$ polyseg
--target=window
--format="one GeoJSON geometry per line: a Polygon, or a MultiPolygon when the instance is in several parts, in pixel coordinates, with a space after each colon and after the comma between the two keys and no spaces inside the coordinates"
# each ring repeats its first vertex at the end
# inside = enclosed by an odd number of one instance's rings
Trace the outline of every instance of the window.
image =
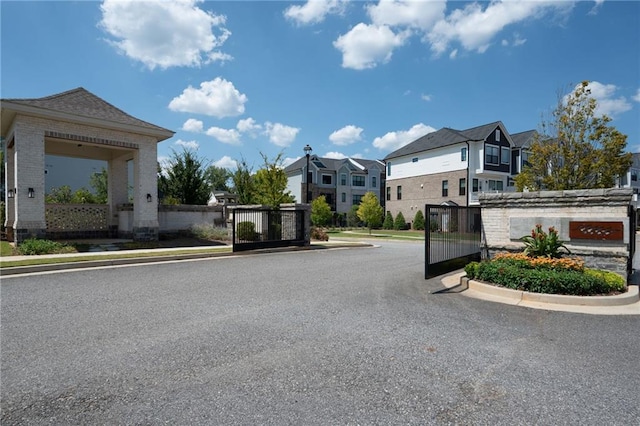
{"type": "Polygon", "coordinates": [[[499,147],[491,145],[486,145],[485,148],[485,163],[489,164],[498,165],[499,165],[499,147]]]}
{"type": "Polygon", "coordinates": [[[522,167],[527,166],[531,165],[530,164],[528,160],[530,155],[529,152],[523,151],[521,154],[522,163],[522,167]]]}
{"type": "Polygon", "coordinates": [[[448,180],[443,180],[442,183],[442,195],[443,197],[447,197],[448,195],[448,180]]]}
{"type": "Polygon", "coordinates": [[[377,186],[377,180],[376,176],[372,176],[371,179],[371,186],[372,188],[376,188],[377,186]]]}
{"type": "Polygon", "coordinates": [[[495,135],[495,139],[496,141],[500,141],[500,136],[501,136],[500,132],[501,133],[499,129],[496,129],[495,135]]]}
{"type": "Polygon", "coordinates": [[[391,162],[387,162],[387,176],[391,176],[391,162]]]}
{"type": "Polygon", "coordinates": [[[353,175],[352,178],[352,186],[364,187],[365,185],[365,176],[359,175],[353,175]]]}
{"type": "Polygon", "coordinates": [[[313,183],[312,174],[312,172],[307,172],[307,182],[312,183],[313,183]]]}
{"type": "Polygon", "coordinates": [[[343,192],[341,194],[341,202],[346,203],[346,194],[347,193],[343,192]]]}
{"type": "Polygon", "coordinates": [[[333,194],[328,194],[324,193],[326,194],[321,194],[325,196],[325,200],[330,206],[333,205],[333,194]]]}
{"type": "Polygon", "coordinates": [[[418,162],[418,157],[414,157],[413,159],[412,157],[412,161],[413,163],[418,162]]]}
{"type": "Polygon", "coordinates": [[[515,186],[515,182],[514,179],[509,177],[507,181],[507,186],[509,187],[513,187],[515,186]]]}
{"type": "Polygon", "coordinates": [[[347,184],[347,175],[344,173],[343,172],[340,176],[340,179],[341,183],[339,183],[343,186],[346,186],[347,184]]]}
{"type": "Polygon", "coordinates": [[[501,164],[506,164],[506,165],[510,164],[510,149],[507,147],[501,147],[501,164]]]}
{"type": "Polygon", "coordinates": [[[331,185],[332,183],[332,176],[330,175],[323,174],[322,177],[322,184],[325,185],[331,185]]]}
{"type": "Polygon", "coordinates": [[[391,200],[391,187],[386,187],[386,200],[389,201],[391,200]]]}
{"type": "Polygon", "coordinates": [[[473,193],[477,193],[480,189],[481,191],[481,187],[479,184],[479,180],[475,178],[473,179],[472,180],[472,191],[473,193]]]}
{"type": "Polygon", "coordinates": [[[352,204],[355,205],[359,205],[361,202],[363,195],[358,195],[354,194],[352,198],[352,204]]]}
{"type": "Polygon", "coordinates": [[[401,200],[402,198],[402,186],[397,186],[397,200],[401,200]]]}
{"type": "Polygon", "coordinates": [[[461,196],[465,196],[466,194],[466,178],[460,178],[459,181],[459,195],[461,196]]]}
{"type": "Polygon", "coordinates": [[[638,180],[638,176],[637,171],[636,172],[635,170],[631,172],[631,181],[636,181],[638,180]]]}
{"type": "Polygon", "coordinates": [[[503,191],[503,181],[499,180],[490,180],[488,181],[489,191],[503,191]]]}
{"type": "Polygon", "coordinates": [[[462,148],[461,149],[461,161],[463,162],[467,161],[467,149],[468,148],[464,147],[462,148]]]}

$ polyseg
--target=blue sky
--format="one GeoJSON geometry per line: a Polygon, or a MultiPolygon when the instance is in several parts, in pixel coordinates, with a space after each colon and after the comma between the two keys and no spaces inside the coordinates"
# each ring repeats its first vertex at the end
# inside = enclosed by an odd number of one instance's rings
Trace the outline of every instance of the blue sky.
{"type": "Polygon", "coordinates": [[[261,164],[261,152],[272,158],[281,152],[287,163],[303,155],[303,146],[311,145],[315,154],[336,158],[347,156],[378,159],[428,132],[444,127],[462,129],[501,120],[511,134],[539,127],[541,115],[550,113],[559,95],[583,80],[590,80],[593,94],[619,130],[628,135],[628,151],[640,152],[640,3],[635,1],[476,2],[394,1],[369,2],[332,0],[315,2],[229,1],[200,2],[191,0],[150,2],[110,1],[1,2],[1,64],[0,95],[4,98],[43,97],[82,86],[130,114],[176,132],[175,137],[158,145],[160,160],[187,146],[213,164],[233,169],[235,160],[244,158],[257,169],[261,164]]]}

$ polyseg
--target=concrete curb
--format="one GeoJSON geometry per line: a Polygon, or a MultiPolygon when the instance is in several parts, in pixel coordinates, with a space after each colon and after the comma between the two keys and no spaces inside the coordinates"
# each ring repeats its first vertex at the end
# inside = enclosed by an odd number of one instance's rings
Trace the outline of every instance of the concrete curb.
{"type": "MultiPolygon", "coordinates": [[[[145,256],[115,259],[101,259],[77,261],[24,266],[6,267],[0,267],[0,276],[6,276],[22,274],[46,272],[85,268],[130,265],[175,261],[204,259],[208,258],[238,256],[272,253],[290,251],[305,251],[323,249],[356,248],[369,247],[375,247],[371,244],[365,243],[339,243],[317,244],[312,244],[308,246],[298,247],[297,246],[269,249],[263,249],[240,252],[217,252],[172,254],[152,256],[145,256]]],[[[131,250],[130,253],[150,252],[147,250],[131,250]]],[[[102,256],[107,256],[111,254],[118,254],[117,250],[112,252],[105,252],[102,256]]],[[[98,257],[103,254],[95,255],[98,257]]],[[[33,256],[34,259],[39,256],[33,256]]]]}
{"type": "Polygon", "coordinates": [[[604,296],[577,296],[534,293],[525,291],[515,290],[484,283],[478,281],[470,280],[466,277],[460,277],[460,284],[463,288],[493,296],[502,298],[511,299],[517,302],[525,302],[580,306],[592,306],[597,307],[620,306],[634,304],[640,300],[640,295],[638,286],[631,286],[627,287],[627,292],[618,295],[604,296]]]}

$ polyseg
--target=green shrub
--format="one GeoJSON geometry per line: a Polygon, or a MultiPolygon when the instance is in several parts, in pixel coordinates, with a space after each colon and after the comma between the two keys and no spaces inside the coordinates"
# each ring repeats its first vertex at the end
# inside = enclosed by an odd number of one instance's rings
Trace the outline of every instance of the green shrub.
{"type": "Polygon", "coordinates": [[[237,236],[238,240],[247,241],[256,241],[259,235],[256,232],[254,223],[250,221],[246,221],[238,223],[237,228],[237,236]]]}
{"type": "Polygon", "coordinates": [[[406,221],[402,213],[403,212],[399,212],[394,221],[394,230],[403,230],[407,229],[406,225],[406,221]]]}
{"type": "Polygon", "coordinates": [[[388,230],[392,230],[394,227],[394,219],[392,214],[389,210],[386,214],[383,224],[383,229],[388,230]]]}
{"type": "Polygon", "coordinates": [[[424,216],[421,210],[418,210],[416,214],[415,215],[413,223],[413,229],[416,230],[424,230],[425,228],[425,221],[424,216]]]}
{"type": "Polygon", "coordinates": [[[572,270],[560,270],[543,268],[531,268],[523,267],[521,260],[503,259],[485,261],[469,268],[474,278],[509,288],[539,293],[575,295],[585,296],[590,295],[606,294],[624,290],[625,283],[623,277],[615,278],[616,274],[599,271],[587,270],[583,272],[572,270]],[[474,273],[473,268],[477,268],[474,273]]]}
{"type": "Polygon", "coordinates": [[[50,240],[38,239],[33,238],[31,239],[26,239],[18,245],[18,252],[22,255],[40,255],[49,254],[68,253],[77,251],[73,247],[50,240]]]}
{"type": "Polygon", "coordinates": [[[464,267],[464,270],[466,274],[469,279],[473,279],[477,276],[480,263],[478,262],[471,262],[464,267]]]}
{"type": "Polygon", "coordinates": [[[438,231],[439,225],[438,226],[438,221],[434,219],[431,219],[429,225],[429,227],[431,232],[435,232],[438,231]]]}
{"type": "Polygon", "coordinates": [[[328,241],[329,237],[326,231],[322,228],[317,227],[313,227],[312,226],[310,235],[311,239],[315,240],[324,241],[328,241]]]}
{"type": "Polygon", "coordinates": [[[191,230],[192,234],[197,238],[208,240],[219,241],[225,241],[229,239],[227,228],[223,227],[216,226],[212,224],[208,223],[204,223],[200,224],[192,225],[191,230]]]}

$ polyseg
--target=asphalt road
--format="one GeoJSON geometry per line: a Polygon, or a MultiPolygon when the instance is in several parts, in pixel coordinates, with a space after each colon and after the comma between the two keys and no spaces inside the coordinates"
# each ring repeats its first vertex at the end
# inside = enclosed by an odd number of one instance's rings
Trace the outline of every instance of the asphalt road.
{"type": "Polygon", "coordinates": [[[385,242],[381,247],[268,254],[2,278],[1,287],[1,424],[248,424],[299,425],[389,424],[530,425],[537,424],[640,425],[640,317],[613,317],[532,310],[473,299],[454,293],[434,293],[442,288],[437,280],[423,280],[423,244],[385,242]]]}

